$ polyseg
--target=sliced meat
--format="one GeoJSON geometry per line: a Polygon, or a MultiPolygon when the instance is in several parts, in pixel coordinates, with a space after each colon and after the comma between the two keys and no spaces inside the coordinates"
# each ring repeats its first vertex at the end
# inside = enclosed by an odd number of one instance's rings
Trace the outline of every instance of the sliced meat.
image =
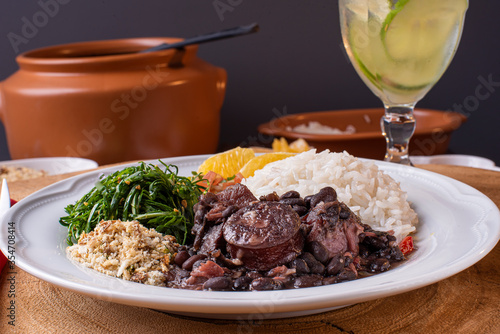
{"type": "Polygon", "coordinates": [[[224,224],[223,231],[224,238],[227,242],[227,249],[233,258],[240,259],[246,268],[258,270],[267,270],[291,261],[302,251],[304,239],[300,228],[301,221],[297,213],[288,205],[277,202],[265,201],[251,204],[234,213],[224,224]]]}
{"type": "Polygon", "coordinates": [[[245,185],[241,184],[236,184],[229,187],[224,190],[217,195],[218,201],[226,206],[235,205],[241,208],[242,207],[252,202],[258,201],[258,200],[249,189],[245,185]]]}
{"type": "Polygon", "coordinates": [[[225,249],[226,242],[223,237],[222,230],[223,224],[219,224],[211,227],[208,232],[204,236],[200,248],[198,251],[198,253],[209,255],[216,251],[218,249],[225,249]]]}
{"type": "Polygon", "coordinates": [[[214,207],[218,201],[217,196],[212,193],[207,193],[200,196],[198,202],[193,206],[194,214],[194,224],[191,230],[191,232],[195,237],[193,244],[193,248],[196,250],[200,248],[203,238],[206,232],[214,223],[207,223],[210,222],[206,219],[206,215],[210,212],[210,210],[214,207]]]}
{"type": "Polygon", "coordinates": [[[253,248],[257,249],[264,248],[269,248],[281,244],[294,236],[300,227],[300,217],[287,205],[276,202],[259,202],[244,207],[234,214],[227,220],[223,230],[224,237],[228,243],[245,248],[253,248]]]}
{"type": "Polygon", "coordinates": [[[310,225],[308,229],[309,231],[306,239],[308,243],[318,242],[328,250],[328,260],[338,255],[341,255],[348,251],[354,254],[358,254],[359,250],[359,234],[364,231],[360,223],[360,219],[344,204],[337,201],[331,202],[327,202],[319,201],[309,213],[305,220],[306,224],[310,225]]]}
{"type": "Polygon", "coordinates": [[[216,195],[209,192],[200,196],[198,203],[194,207],[195,214],[194,223],[191,233],[195,235],[195,239],[193,244],[193,248],[198,251],[202,248],[204,253],[215,250],[214,246],[219,248],[224,244],[217,236],[220,229],[213,229],[214,225],[222,224],[235,212],[240,208],[258,200],[249,189],[244,185],[240,184],[234,184],[216,195]],[[209,244],[204,245],[205,241],[209,244]]]}

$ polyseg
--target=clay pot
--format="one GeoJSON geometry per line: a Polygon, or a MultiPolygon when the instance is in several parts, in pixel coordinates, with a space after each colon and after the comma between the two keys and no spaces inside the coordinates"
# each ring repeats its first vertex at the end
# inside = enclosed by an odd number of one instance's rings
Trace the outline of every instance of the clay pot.
{"type": "Polygon", "coordinates": [[[181,50],[169,50],[146,53],[126,53],[144,49],[163,43],[172,43],[182,40],[174,38],[138,38],[118,40],[87,42],[56,46],[30,51],[17,57],[20,69],[0,84],[0,117],[5,127],[10,154],[13,159],[58,156],[74,156],[92,159],[101,164],[183,155],[215,153],[219,137],[220,110],[224,99],[227,76],[225,70],[214,66],[197,57],[197,46],[189,46],[181,50]]]}

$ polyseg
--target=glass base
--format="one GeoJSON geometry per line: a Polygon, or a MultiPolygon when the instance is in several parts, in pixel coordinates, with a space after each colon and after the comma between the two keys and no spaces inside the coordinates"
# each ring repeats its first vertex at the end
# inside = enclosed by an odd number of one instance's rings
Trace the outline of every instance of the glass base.
{"type": "Polygon", "coordinates": [[[384,160],[387,161],[407,165],[411,165],[408,150],[409,142],[415,130],[416,122],[413,113],[414,105],[396,106],[389,106],[385,105],[385,113],[382,117],[380,122],[383,135],[385,136],[387,145],[386,155],[384,160]]]}
{"type": "Polygon", "coordinates": [[[406,152],[402,152],[396,149],[388,149],[385,156],[384,161],[392,162],[404,165],[414,166],[410,159],[409,154],[406,152]]]}

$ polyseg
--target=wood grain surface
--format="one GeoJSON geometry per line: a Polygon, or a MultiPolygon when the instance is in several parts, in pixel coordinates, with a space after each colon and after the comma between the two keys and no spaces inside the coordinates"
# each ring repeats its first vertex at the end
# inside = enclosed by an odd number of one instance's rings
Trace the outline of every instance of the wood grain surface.
{"type": "MultiPolygon", "coordinates": [[[[500,245],[497,245],[486,257],[473,266],[447,279],[423,288],[394,296],[358,304],[321,314],[287,319],[267,320],[265,314],[252,316],[235,321],[191,318],[173,315],[149,309],[122,305],[97,299],[61,289],[28,274],[17,267],[12,270],[4,269],[0,277],[0,333],[189,333],[371,333],[500,333],[500,245]],[[15,271],[16,311],[15,327],[8,324],[9,290],[11,286],[9,280],[11,271],[15,271]]],[[[451,177],[470,185],[487,195],[500,207],[500,172],[464,167],[433,165],[424,165],[419,167],[451,177]]],[[[68,175],[46,177],[36,181],[19,181],[9,185],[12,198],[18,200],[47,185],[70,176],[68,175]]]]}

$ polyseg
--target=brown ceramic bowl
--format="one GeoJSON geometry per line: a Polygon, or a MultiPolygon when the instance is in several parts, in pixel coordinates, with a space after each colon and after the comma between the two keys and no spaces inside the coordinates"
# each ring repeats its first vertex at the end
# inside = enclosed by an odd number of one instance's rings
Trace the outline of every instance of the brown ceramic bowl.
{"type": "MultiPolygon", "coordinates": [[[[303,138],[312,146],[321,151],[325,149],[336,152],[344,150],[355,156],[376,159],[383,159],[386,147],[385,140],[381,132],[380,119],[384,113],[384,109],[380,108],[358,109],[303,113],[284,116],[261,125],[257,128],[260,133],[277,137],[283,137],[290,141],[303,138]],[[355,132],[351,134],[319,134],[301,133],[291,130],[297,126],[303,124],[307,125],[311,121],[344,131],[349,124],[355,127],[355,132]]],[[[467,118],[459,113],[424,109],[416,109],[414,113],[416,120],[416,130],[410,142],[410,155],[432,155],[445,153],[448,147],[451,135],[467,118]]]]}

